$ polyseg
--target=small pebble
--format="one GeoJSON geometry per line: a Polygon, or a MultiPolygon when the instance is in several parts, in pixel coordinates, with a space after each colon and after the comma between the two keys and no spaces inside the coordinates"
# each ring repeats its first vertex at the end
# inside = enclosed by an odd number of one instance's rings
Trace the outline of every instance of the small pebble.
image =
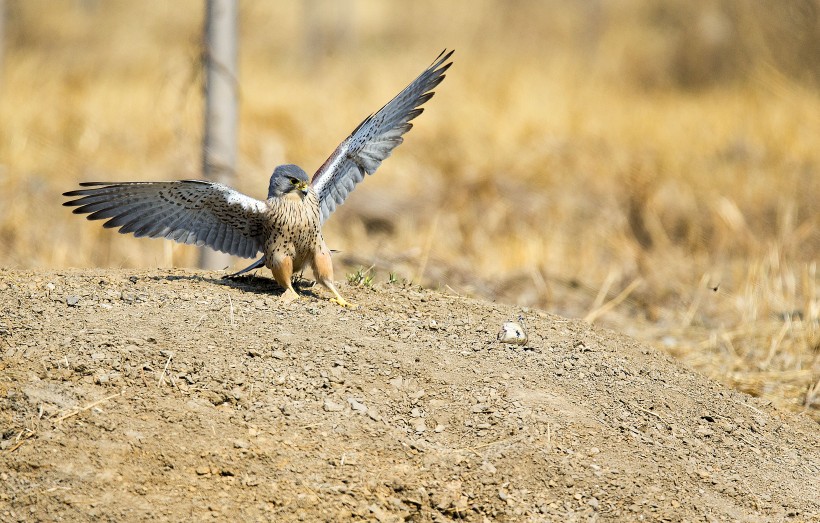
{"type": "Polygon", "coordinates": [[[324,401],[323,407],[324,411],[329,412],[340,412],[344,410],[344,406],[340,404],[334,402],[328,399],[324,401]]]}
{"type": "Polygon", "coordinates": [[[366,406],[354,398],[348,398],[348,402],[353,410],[361,414],[365,414],[368,410],[366,406]]]}
{"type": "Polygon", "coordinates": [[[527,335],[523,328],[519,323],[510,321],[503,324],[501,330],[497,336],[498,341],[509,344],[518,345],[524,345],[527,343],[528,339],[527,335]]]}

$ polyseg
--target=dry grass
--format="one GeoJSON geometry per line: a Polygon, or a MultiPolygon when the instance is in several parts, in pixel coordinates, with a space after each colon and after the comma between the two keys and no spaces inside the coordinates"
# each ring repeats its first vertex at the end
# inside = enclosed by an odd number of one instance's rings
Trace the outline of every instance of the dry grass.
{"type": "MultiPolygon", "coordinates": [[[[370,266],[377,282],[393,270],[401,277],[598,321],[646,340],[732,386],[817,416],[820,373],[820,285],[816,265],[820,251],[820,39],[817,0],[794,0],[779,3],[626,1],[615,4],[591,2],[431,2],[242,3],[240,173],[239,188],[261,197],[270,171],[277,163],[294,162],[314,170],[361,118],[384,103],[446,47],[456,48],[455,65],[402,147],[337,213],[325,233],[338,255],[338,272],[370,266]]],[[[61,193],[81,180],[170,179],[198,176],[201,111],[199,63],[202,2],[8,1],[7,40],[0,92],[0,263],[19,267],[192,265],[193,249],[156,241],[136,241],[75,218],[59,205],[61,193]]]]}

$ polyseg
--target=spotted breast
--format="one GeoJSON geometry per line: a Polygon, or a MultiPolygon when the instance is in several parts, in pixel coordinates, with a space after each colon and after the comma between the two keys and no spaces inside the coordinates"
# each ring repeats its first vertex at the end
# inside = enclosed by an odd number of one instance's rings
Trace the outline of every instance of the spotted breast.
{"type": "Polygon", "coordinates": [[[272,198],[267,200],[268,207],[265,232],[267,238],[264,251],[269,258],[281,259],[285,257],[291,257],[293,264],[293,271],[300,271],[306,263],[311,261],[318,245],[322,242],[320,227],[320,214],[318,198],[313,188],[309,188],[305,195],[294,192],[283,198],[272,198]]]}

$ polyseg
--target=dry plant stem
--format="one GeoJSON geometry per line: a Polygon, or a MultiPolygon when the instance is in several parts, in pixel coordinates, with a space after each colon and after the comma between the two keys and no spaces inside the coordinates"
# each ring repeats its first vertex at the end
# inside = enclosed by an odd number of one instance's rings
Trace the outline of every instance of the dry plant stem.
{"type": "Polygon", "coordinates": [[[157,387],[163,386],[162,385],[164,380],[164,376],[165,376],[171,360],[173,356],[168,356],[168,357],[162,372],[158,381],[157,387]]]}
{"type": "Polygon", "coordinates": [[[421,283],[429,258],[435,238],[441,214],[441,211],[437,211],[434,216],[427,238],[426,238],[424,247],[417,271],[413,281],[419,283],[421,283]]]}
{"type": "Polygon", "coordinates": [[[590,323],[594,323],[596,319],[615,308],[621,303],[639,286],[643,283],[643,278],[636,278],[623,290],[614,298],[597,309],[590,312],[585,316],[584,320],[590,323]]]}
{"type": "Polygon", "coordinates": [[[590,308],[590,311],[596,311],[601,307],[608,295],[610,289],[619,276],[619,271],[613,266],[608,273],[595,298],[590,308]]]}
{"type": "Polygon", "coordinates": [[[86,411],[104,402],[120,396],[122,395],[122,392],[105,397],[99,400],[93,402],[83,407],[75,409],[61,416],[55,420],[55,423],[59,423],[82,412],[86,411]]]}
{"type": "Polygon", "coordinates": [[[535,266],[530,268],[531,277],[537,289],[539,294],[546,303],[549,299],[550,294],[549,287],[539,267],[535,266]]]}
{"type": "Polygon", "coordinates": [[[737,350],[732,342],[732,337],[727,333],[721,333],[720,337],[723,341],[725,346],[728,350],[728,351],[732,356],[735,360],[739,360],[741,357],[737,350]]]}
{"type": "Polygon", "coordinates": [[[208,314],[203,314],[198,320],[196,324],[195,325],[193,330],[197,330],[205,319],[206,319],[207,315],[208,314]]]}
{"type": "Polygon", "coordinates": [[[791,326],[791,322],[790,318],[787,318],[776,336],[772,339],[767,356],[761,364],[761,368],[765,370],[769,368],[773,359],[791,326]]]}
{"type": "Polygon", "coordinates": [[[692,302],[686,312],[683,319],[682,324],[683,327],[688,327],[691,325],[703,298],[704,293],[704,289],[706,289],[709,282],[710,277],[708,274],[704,274],[701,279],[698,288],[696,289],[695,296],[692,302]]]}
{"type": "Polygon", "coordinates": [[[17,442],[6,450],[5,452],[9,454],[13,452],[22,446],[25,442],[34,437],[35,433],[34,431],[27,429],[21,432],[17,437],[17,442]]]}
{"type": "Polygon", "coordinates": [[[812,407],[815,403],[820,402],[820,378],[812,385],[810,384],[807,388],[804,400],[804,408],[807,410],[812,407]]]}

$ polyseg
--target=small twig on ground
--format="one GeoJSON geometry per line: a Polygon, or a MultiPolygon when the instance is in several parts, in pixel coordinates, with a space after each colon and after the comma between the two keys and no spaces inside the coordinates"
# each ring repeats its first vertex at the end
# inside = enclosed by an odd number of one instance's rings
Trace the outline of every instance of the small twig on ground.
{"type": "Polygon", "coordinates": [[[449,285],[445,285],[445,287],[451,291],[455,295],[460,297],[461,295],[459,292],[454,289],[449,285]]]}
{"type": "Polygon", "coordinates": [[[158,382],[157,387],[158,387],[162,386],[164,379],[164,377],[166,373],[169,366],[171,360],[173,356],[169,355],[158,382]]]}
{"type": "Polygon", "coordinates": [[[645,413],[653,416],[662,421],[663,421],[663,418],[658,414],[648,409],[646,409],[638,405],[634,405],[637,409],[645,413]]]}
{"type": "Polygon", "coordinates": [[[120,392],[101,399],[93,402],[83,407],[75,409],[61,416],[55,420],[55,423],[59,423],[70,417],[72,417],[80,413],[88,410],[104,402],[114,398],[122,395],[122,392],[120,392]]]}
{"type": "Polygon", "coordinates": [[[16,450],[22,446],[26,441],[34,437],[35,432],[29,429],[23,429],[17,437],[17,442],[6,450],[5,453],[10,453],[16,450]]]}
{"type": "Polygon", "coordinates": [[[202,323],[205,318],[206,318],[207,314],[203,314],[199,319],[193,329],[193,330],[197,330],[198,328],[202,323]]]}

